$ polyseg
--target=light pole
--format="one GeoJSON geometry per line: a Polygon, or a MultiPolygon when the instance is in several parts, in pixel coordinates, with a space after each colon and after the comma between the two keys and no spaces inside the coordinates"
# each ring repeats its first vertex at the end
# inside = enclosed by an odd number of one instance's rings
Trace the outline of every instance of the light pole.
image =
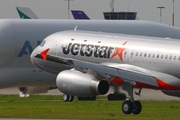
{"type": "Polygon", "coordinates": [[[174,26],[174,0],[173,1],[173,8],[172,21],[172,26],[174,26]]]}
{"type": "Polygon", "coordinates": [[[110,2],[111,12],[114,12],[114,0],[111,0],[110,2]]]}
{"type": "Polygon", "coordinates": [[[70,19],[70,1],[74,1],[72,0],[66,0],[64,1],[68,1],[68,19],[70,19]]]}
{"type": "Polygon", "coordinates": [[[161,6],[160,7],[156,7],[160,9],[160,24],[162,21],[162,9],[166,8],[161,6]]]}

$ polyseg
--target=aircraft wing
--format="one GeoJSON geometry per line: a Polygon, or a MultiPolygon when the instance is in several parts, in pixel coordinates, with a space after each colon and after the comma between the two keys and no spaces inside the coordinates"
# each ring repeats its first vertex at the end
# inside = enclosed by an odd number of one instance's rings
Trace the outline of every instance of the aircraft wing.
{"type": "Polygon", "coordinates": [[[45,60],[63,64],[69,65],[79,70],[79,71],[90,70],[105,76],[112,76],[121,78],[124,82],[127,82],[133,85],[136,85],[136,82],[145,83],[143,84],[151,85],[157,87],[159,86],[157,80],[157,78],[147,72],[148,70],[138,67],[131,65],[123,64],[105,63],[99,64],[82,61],[75,59],[62,57],[52,56],[54,55],[50,55],[44,56],[39,54],[35,56],[37,57],[45,60]]]}

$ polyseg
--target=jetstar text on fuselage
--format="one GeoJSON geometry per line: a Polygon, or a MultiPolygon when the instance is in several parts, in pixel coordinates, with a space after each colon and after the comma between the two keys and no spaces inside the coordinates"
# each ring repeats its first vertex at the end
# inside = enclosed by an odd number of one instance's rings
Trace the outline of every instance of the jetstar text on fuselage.
{"type": "MultiPolygon", "coordinates": [[[[119,56],[120,60],[123,61],[122,58],[122,54],[125,49],[124,47],[116,47],[108,46],[104,46],[89,44],[72,43],[67,44],[69,45],[63,46],[62,45],[62,50],[65,55],[66,53],[66,55],[71,53],[73,55],[79,55],[89,57],[93,56],[97,58],[106,58],[111,59],[115,57],[115,56],[119,56]]],[[[124,45],[128,42],[127,41],[122,44],[123,45],[124,45]]]]}

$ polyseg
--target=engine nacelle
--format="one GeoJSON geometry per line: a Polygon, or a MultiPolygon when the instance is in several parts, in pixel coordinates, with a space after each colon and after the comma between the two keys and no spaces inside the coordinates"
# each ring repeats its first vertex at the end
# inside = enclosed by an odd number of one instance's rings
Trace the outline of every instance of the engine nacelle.
{"type": "Polygon", "coordinates": [[[43,87],[37,86],[39,87],[19,87],[19,91],[23,94],[36,94],[43,93],[47,93],[50,88],[48,87],[43,87]]]}
{"type": "Polygon", "coordinates": [[[170,96],[180,97],[180,90],[175,91],[171,90],[162,90],[163,93],[170,96]]]}
{"type": "Polygon", "coordinates": [[[85,74],[78,71],[72,70],[66,70],[59,73],[56,79],[56,84],[58,89],[62,92],[66,94],[79,96],[82,97],[92,96],[96,95],[105,94],[108,92],[109,88],[109,84],[108,82],[103,80],[99,81],[93,76],[89,74],[85,74]]]}

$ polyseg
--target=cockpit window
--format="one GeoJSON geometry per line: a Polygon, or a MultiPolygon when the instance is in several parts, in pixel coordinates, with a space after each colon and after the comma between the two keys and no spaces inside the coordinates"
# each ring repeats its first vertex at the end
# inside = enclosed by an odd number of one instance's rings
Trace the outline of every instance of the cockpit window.
{"type": "Polygon", "coordinates": [[[39,45],[39,46],[43,47],[46,41],[43,40],[39,45]]]}

